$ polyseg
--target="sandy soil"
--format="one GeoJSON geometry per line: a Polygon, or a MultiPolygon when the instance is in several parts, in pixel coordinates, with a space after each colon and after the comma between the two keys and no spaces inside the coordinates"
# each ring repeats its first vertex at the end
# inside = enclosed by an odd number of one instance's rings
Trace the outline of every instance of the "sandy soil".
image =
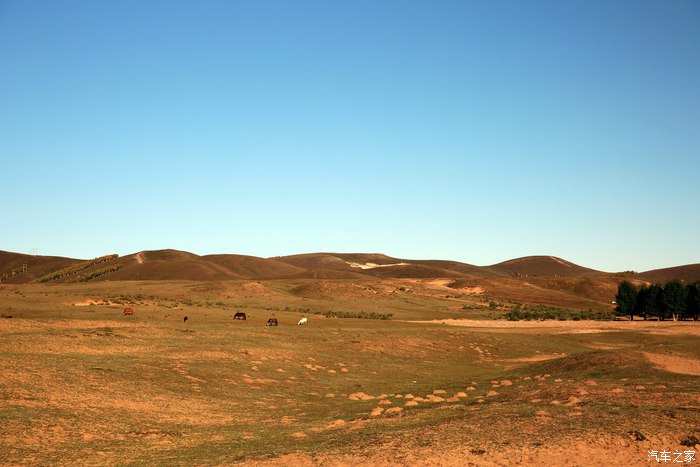
{"type": "MultiPolygon", "coordinates": [[[[630,439],[606,435],[595,439],[577,440],[573,439],[554,446],[507,448],[484,452],[469,446],[438,446],[418,448],[414,446],[404,449],[399,446],[382,446],[369,456],[361,456],[347,455],[338,457],[314,456],[303,454],[290,454],[268,461],[247,462],[241,465],[276,466],[341,466],[354,465],[377,466],[496,466],[519,465],[582,466],[601,465],[645,465],[649,462],[656,463],[655,459],[649,455],[649,451],[656,450],[684,451],[692,448],[678,446],[673,440],[662,438],[637,442],[630,439]]],[[[696,465],[692,463],[683,465],[696,465]]]]}
{"type": "Polygon", "coordinates": [[[665,334],[679,334],[700,335],[700,322],[686,321],[663,321],[589,321],[585,320],[577,321],[523,321],[489,320],[449,319],[441,320],[413,321],[407,322],[442,324],[452,326],[503,329],[547,329],[548,332],[557,331],[568,333],[594,333],[610,331],[625,331],[629,330],[665,334]]]}
{"type": "Polygon", "coordinates": [[[663,370],[675,373],[694,375],[700,375],[700,360],[691,358],[681,357],[676,355],[666,354],[656,354],[647,352],[643,352],[644,356],[653,364],[663,370]]]}

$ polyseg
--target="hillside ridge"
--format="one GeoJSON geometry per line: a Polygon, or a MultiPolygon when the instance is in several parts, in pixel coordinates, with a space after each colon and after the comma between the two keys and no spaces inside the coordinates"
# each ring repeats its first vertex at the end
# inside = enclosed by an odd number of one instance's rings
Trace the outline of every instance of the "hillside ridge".
{"type": "MultiPolygon", "coordinates": [[[[381,253],[311,253],[265,258],[247,255],[231,254],[200,255],[175,249],[146,250],[119,257],[111,261],[122,266],[119,270],[93,280],[255,280],[290,279],[417,279],[443,278],[455,280],[513,278],[575,278],[592,280],[605,277],[627,277],[621,273],[609,273],[582,266],[561,258],[549,255],[527,256],[508,260],[488,266],[480,266],[451,260],[417,260],[392,257],[381,253]]],[[[0,250],[0,275],[3,283],[27,283],[46,275],[88,260],[63,257],[31,255],[0,250]]],[[[637,281],[660,282],[676,279],[692,282],[700,279],[700,264],[689,264],[629,274],[637,281]]]]}

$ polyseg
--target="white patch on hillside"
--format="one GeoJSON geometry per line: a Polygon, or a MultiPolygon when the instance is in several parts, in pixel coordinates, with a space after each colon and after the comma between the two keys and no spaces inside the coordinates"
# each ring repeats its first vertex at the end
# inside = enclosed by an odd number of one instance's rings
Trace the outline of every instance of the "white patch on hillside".
{"type": "Polygon", "coordinates": [[[558,263],[570,268],[572,267],[571,265],[555,257],[551,256],[550,257],[550,258],[558,263]]]}
{"type": "Polygon", "coordinates": [[[354,268],[359,268],[364,270],[384,267],[399,266],[405,266],[410,265],[407,263],[402,263],[382,264],[378,264],[369,262],[364,264],[352,262],[345,262],[350,266],[354,268]]]}

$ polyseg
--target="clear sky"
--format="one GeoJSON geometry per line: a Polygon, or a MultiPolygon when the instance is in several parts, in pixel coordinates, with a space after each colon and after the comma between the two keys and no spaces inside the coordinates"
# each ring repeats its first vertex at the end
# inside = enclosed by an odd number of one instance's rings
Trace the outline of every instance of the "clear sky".
{"type": "Polygon", "coordinates": [[[471,1],[184,1],[0,0],[0,172],[2,176],[0,250],[88,258],[108,253],[128,254],[146,249],[175,248],[200,254],[235,253],[266,257],[311,252],[378,252],[411,259],[452,259],[482,266],[525,255],[547,254],[605,271],[642,270],[700,262],[700,4],[693,0],[471,1]]]}

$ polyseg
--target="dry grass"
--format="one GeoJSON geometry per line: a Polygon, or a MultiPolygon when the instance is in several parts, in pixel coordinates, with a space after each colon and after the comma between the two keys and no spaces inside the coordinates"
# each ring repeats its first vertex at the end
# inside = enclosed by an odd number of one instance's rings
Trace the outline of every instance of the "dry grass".
{"type": "Polygon", "coordinates": [[[120,465],[128,463],[166,465],[253,463],[333,465],[351,463],[438,465],[540,463],[585,465],[592,457],[603,463],[647,461],[646,449],[676,449],[683,437],[700,435],[700,383],[697,376],[662,370],[648,361],[644,353],[675,358],[673,370],[695,367],[700,358],[696,323],[591,323],[561,324],[496,322],[500,327],[458,327],[405,321],[441,318],[453,300],[429,294],[431,289],[443,293],[444,283],[392,282],[365,284],[389,299],[364,303],[364,289],[355,295],[356,284],[344,284],[353,293],[332,298],[305,298],[287,293],[301,283],[240,281],[219,283],[145,282],[0,287],[1,311],[14,317],[0,321],[0,464],[120,465]],[[397,320],[328,319],[308,313],[310,326],[295,326],[301,310],[360,309],[372,304],[395,313],[397,320]],[[135,310],[133,318],[121,315],[123,304],[74,306],[67,304],[128,295],[135,310]],[[244,307],[250,320],[235,323],[230,315],[244,307]],[[273,312],[281,322],[277,329],[263,325],[273,312]],[[637,441],[633,432],[644,434],[646,441],[637,441]],[[397,289],[411,287],[419,293],[397,289]]]}

